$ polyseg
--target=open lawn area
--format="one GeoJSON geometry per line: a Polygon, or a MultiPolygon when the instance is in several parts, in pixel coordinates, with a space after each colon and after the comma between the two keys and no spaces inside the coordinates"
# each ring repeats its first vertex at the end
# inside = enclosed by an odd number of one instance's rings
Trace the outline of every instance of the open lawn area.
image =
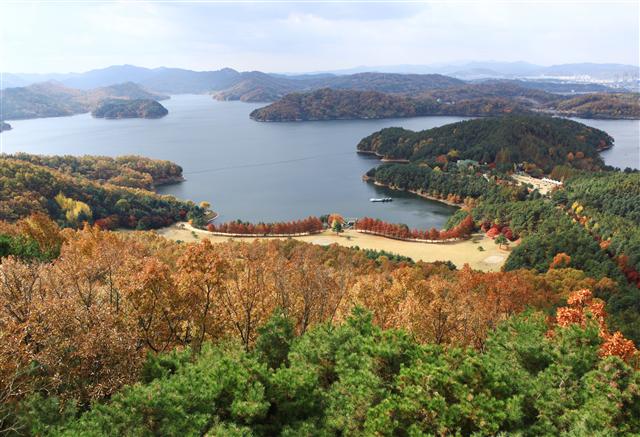
{"type": "MultiPolygon", "coordinates": [[[[352,230],[348,230],[338,236],[334,233],[328,230],[321,233],[293,238],[313,244],[326,245],[336,243],[347,247],[358,246],[364,249],[382,250],[410,257],[415,260],[428,262],[441,261],[451,261],[458,267],[462,267],[466,263],[475,269],[485,271],[499,271],[508,256],[508,251],[499,249],[493,240],[482,234],[474,234],[471,239],[459,242],[433,244],[403,241],[367,234],[363,234],[352,230]],[[485,250],[480,251],[479,246],[485,250]]],[[[196,241],[203,238],[207,238],[214,242],[222,242],[230,239],[251,241],[255,237],[231,237],[212,235],[205,231],[192,228],[182,222],[169,227],[155,231],[166,238],[188,242],[196,241]]],[[[279,237],[260,237],[264,238],[281,238],[279,237]]]]}

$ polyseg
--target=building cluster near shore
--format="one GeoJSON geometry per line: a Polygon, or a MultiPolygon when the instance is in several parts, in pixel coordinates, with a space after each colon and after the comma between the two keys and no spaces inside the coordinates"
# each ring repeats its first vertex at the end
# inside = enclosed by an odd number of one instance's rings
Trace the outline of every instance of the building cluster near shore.
{"type": "Polygon", "coordinates": [[[532,185],[536,189],[543,195],[546,195],[554,189],[559,187],[564,184],[560,181],[559,181],[545,177],[540,179],[530,176],[524,173],[519,173],[512,176],[513,179],[523,184],[528,185],[532,185]]]}

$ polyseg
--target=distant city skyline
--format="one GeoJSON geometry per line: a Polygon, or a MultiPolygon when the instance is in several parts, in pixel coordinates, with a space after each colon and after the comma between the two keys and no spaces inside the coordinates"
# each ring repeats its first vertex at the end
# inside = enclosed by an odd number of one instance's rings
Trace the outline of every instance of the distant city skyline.
{"type": "Polygon", "coordinates": [[[241,71],[254,70],[282,73],[340,70],[362,66],[443,64],[470,61],[526,62],[543,65],[591,62],[640,65],[640,2],[457,2],[453,3],[307,2],[208,3],[123,1],[117,2],[15,2],[3,0],[0,4],[0,71],[15,73],[57,73],[82,72],[114,65],[130,64],[150,68],[163,66],[200,70],[216,70],[227,66],[241,71]]]}

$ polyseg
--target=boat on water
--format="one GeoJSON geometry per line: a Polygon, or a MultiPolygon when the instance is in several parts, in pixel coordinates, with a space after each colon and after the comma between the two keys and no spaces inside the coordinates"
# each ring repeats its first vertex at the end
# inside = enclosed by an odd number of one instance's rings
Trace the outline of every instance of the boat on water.
{"type": "Polygon", "coordinates": [[[370,202],[389,202],[393,201],[393,199],[389,197],[385,197],[387,198],[370,198],[370,202]]]}

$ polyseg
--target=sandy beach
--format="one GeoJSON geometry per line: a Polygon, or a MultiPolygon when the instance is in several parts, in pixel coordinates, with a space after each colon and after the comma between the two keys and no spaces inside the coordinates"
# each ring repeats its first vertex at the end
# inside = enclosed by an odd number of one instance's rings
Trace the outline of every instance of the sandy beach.
{"type": "MultiPolygon", "coordinates": [[[[328,230],[318,234],[296,237],[291,237],[299,240],[314,244],[323,245],[337,244],[349,247],[358,246],[364,249],[382,250],[410,257],[415,260],[430,262],[437,261],[451,261],[458,267],[462,267],[465,263],[478,270],[487,271],[499,271],[508,256],[509,252],[498,248],[494,241],[482,234],[474,234],[471,239],[460,242],[435,244],[401,241],[368,234],[359,233],[353,230],[348,230],[338,236],[328,230]],[[480,246],[485,250],[479,251],[480,246]]],[[[212,235],[205,231],[192,228],[182,222],[156,231],[160,235],[170,239],[191,242],[206,238],[214,242],[223,242],[229,239],[251,241],[256,237],[231,237],[212,235]]],[[[282,238],[280,237],[261,237],[265,238],[282,238]]]]}

